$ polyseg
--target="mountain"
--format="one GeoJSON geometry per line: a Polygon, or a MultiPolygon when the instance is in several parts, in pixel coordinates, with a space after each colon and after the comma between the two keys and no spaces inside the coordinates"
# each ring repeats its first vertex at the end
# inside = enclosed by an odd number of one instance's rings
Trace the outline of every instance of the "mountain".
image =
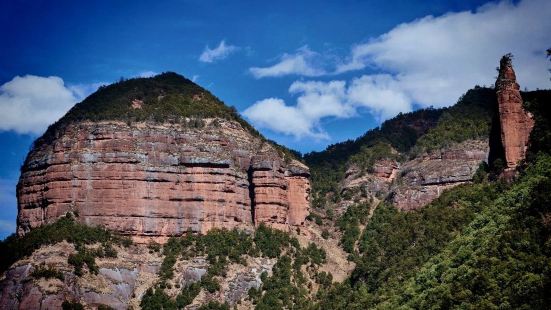
{"type": "Polygon", "coordinates": [[[36,141],[25,162],[17,189],[19,205],[18,233],[0,242],[0,305],[7,309],[252,309],[424,309],[428,308],[495,309],[549,309],[551,282],[551,90],[520,92],[509,54],[501,59],[495,88],[474,86],[449,108],[427,109],[399,115],[356,139],[329,146],[325,151],[306,154],[303,158],[264,139],[234,111],[199,86],[172,72],[151,78],[123,81],[103,88],[80,103],[36,141]]]}
{"type": "Polygon", "coordinates": [[[159,241],[191,231],[204,233],[214,227],[230,229],[234,227],[249,228],[262,223],[283,229],[302,224],[308,212],[309,169],[294,158],[290,152],[267,141],[238,115],[235,110],[225,105],[207,91],[185,78],[174,73],[165,73],[154,77],[127,80],[103,87],[73,108],[36,141],[23,166],[17,190],[19,211],[18,216],[18,233],[22,235],[41,225],[52,222],[68,213],[78,214],[79,221],[91,225],[100,225],[138,240],[154,237],[159,241]]]}
{"type": "Polygon", "coordinates": [[[380,127],[369,131],[360,138],[330,146],[325,151],[306,154],[305,161],[311,170],[313,187],[313,204],[314,208],[327,207],[339,210],[345,209],[352,202],[366,201],[374,198],[392,200],[400,209],[415,209],[421,207],[440,195],[444,189],[466,182],[471,181],[480,163],[487,160],[489,149],[488,141],[493,117],[497,112],[497,105],[495,91],[489,88],[476,87],[465,93],[453,107],[441,109],[426,109],[400,115],[383,123],[380,127]]]}

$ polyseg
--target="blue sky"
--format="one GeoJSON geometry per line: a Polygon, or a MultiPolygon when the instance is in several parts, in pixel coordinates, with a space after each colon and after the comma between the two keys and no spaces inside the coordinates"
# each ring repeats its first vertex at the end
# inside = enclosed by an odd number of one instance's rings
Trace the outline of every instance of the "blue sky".
{"type": "Polygon", "coordinates": [[[0,26],[3,30],[0,51],[0,211],[0,239],[14,230],[16,211],[15,185],[19,176],[19,168],[32,142],[47,126],[100,85],[129,77],[174,71],[194,80],[237,109],[266,136],[301,152],[324,149],[327,145],[358,136],[396,114],[430,106],[440,107],[453,104],[461,94],[474,85],[492,85],[499,56],[512,51],[520,85],[529,89],[549,88],[548,64],[543,53],[551,41],[551,5],[545,0],[491,2],[481,1],[385,1],[259,1],[225,2],[191,1],[54,1],[3,1],[0,5],[0,26]]]}

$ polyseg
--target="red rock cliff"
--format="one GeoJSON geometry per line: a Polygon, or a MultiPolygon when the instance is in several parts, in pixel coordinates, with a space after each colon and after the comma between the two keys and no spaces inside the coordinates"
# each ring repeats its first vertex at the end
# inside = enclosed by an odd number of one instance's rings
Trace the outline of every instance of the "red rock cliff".
{"type": "Polygon", "coordinates": [[[520,160],[525,158],[526,151],[531,130],[534,126],[534,122],[530,114],[523,109],[523,101],[519,89],[519,85],[516,81],[516,77],[512,65],[510,55],[505,55],[500,62],[499,74],[495,85],[497,97],[499,112],[502,145],[505,152],[505,157],[507,168],[514,169],[520,160]]]}
{"type": "Polygon", "coordinates": [[[137,239],[153,236],[161,241],[168,236],[179,235],[190,229],[197,232],[205,232],[214,227],[251,227],[255,224],[263,223],[283,229],[302,224],[309,208],[309,172],[307,167],[295,160],[283,158],[275,147],[245,130],[238,122],[220,119],[206,119],[204,127],[196,128],[179,124],[163,124],[147,122],[129,124],[115,121],[72,123],[51,143],[32,150],[23,168],[17,190],[18,202],[18,233],[23,234],[35,227],[51,222],[69,212],[77,213],[81,221],[93,225],[103,225],[109,229],[133,236],[137,239]]]}

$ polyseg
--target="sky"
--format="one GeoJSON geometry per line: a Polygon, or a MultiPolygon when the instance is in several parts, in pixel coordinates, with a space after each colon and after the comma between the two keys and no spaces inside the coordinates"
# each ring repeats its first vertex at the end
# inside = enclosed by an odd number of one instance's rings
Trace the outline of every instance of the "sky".
{"type": "Polygon", "coordinates": [[[154,75],[166,71],[174,71],[191,79],[236,109],[267,137],[303,153],[322,150],[330,144],[357,137],[397,114],[427,107],[442,107],[454,104],[460,96],[475,85],[493,85],[500,56],[512,52],[519,82],[523,89],[549,88],[549,64],[544,51],[551,46],[551,0],[495,1],[297,1],[65,1],[16,0],[0,2],[0,26],[2,30],[0,51],[0,240],[14,231],[17,211],[15,192],[20,167],[34,139],[71,107],[101,86],[125,78],[154,75]]]}

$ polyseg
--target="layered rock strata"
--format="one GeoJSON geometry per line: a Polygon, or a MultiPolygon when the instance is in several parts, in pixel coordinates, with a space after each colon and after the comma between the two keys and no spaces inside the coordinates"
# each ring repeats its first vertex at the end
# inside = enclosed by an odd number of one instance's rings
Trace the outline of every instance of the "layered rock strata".
{"type": "Polygon", "coordinates": [[[214,227],[225,228],[241,227],[246,228],[263,223],[283,229],[302,224],[308,212],[309,200],[309,169],[295,159],[285,158],[270,144],[248,132],[237,122],[220,119],[206,119],[203,128],[194,128],[180,124],[137,123],[130,124],[114,121],[72,123],[51,143],[32,150],[27,159],[17,188],[18,204],[18,233],[23,234],[35,227],[51,222],[69,212],[76,213],[81,221],[93,225],[101,225],[118,232],[140,238],[153,236],[159,239],[181,234],[189,230],[203,233],[214,227]]]}
{"type": "Polygon", "coordinates": [[[414,210],[422,207],[438,197],[446,189],[471,181],[481,162],[487,161],[489,149],[487,141],[479,140],[469,140],[451,146],[447,148],[433,151],[401,163],[391,160],[381,160],[376,162],[372,173],[363,173],[353,166],[349,167],[343,185],[344,190],[353,191],[359,188],[364,197],[356,197],[355,200],[373,197],[381,199],[387,197],[399,210],[414,210]]]}
{"type": "Polygon", "coordinates": [[[525,158],[527,148],[531,131],[534,125],[534,121],[529,113],[524,110],[522,98],[520,92],[520,87],[516,80],[516,76],[512,66],[510,55],[505,55],[500,62],[499,74],[495,85],[497,96],[500,124],[501,136],[501,140],[505,154],[506,165],[508,169],[513,169],[517,166],[518,162],[525,158]]]}
{"type": "Polygon", "coordinates": [[[400,170],[398,179],[393,186],[392,191],[391,199],[396,207],[402,210],[413,210],[424,206],[441,195],[444,190],[464,183],[472,181],[473,176],[481,163],[487,160],[489,149],[487,141],[479,140],[468,140],[463,142],[442,150],[434,151],[407,162],[403,164],[400,170]]]}

